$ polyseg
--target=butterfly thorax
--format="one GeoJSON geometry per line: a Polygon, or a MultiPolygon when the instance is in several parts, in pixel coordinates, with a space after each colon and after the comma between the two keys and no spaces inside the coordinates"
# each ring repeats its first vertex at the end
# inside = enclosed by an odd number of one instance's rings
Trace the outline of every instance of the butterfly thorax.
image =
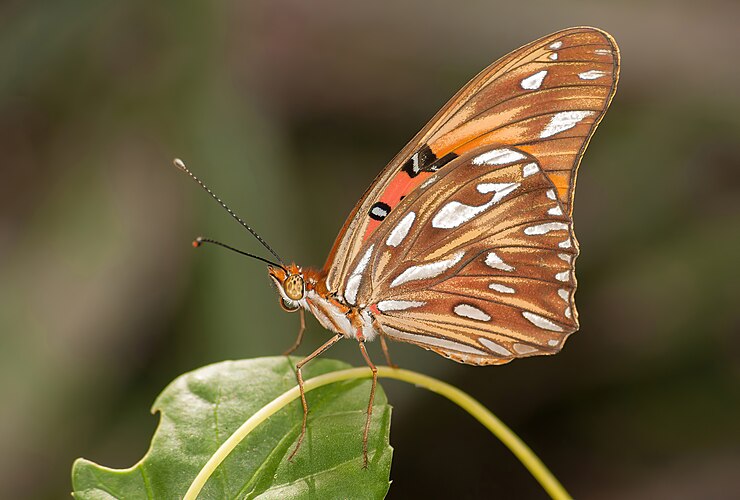
{"type": "Polygon", "coordinates": [[[280,306],[288,312],[294,312],[302,308],[313,314],[322,326],[331,331],[342,334],[346,337],[369,341],[374,339],[378,332],[373,316],[368,307],[349,306],[337,293],[327,289],[326,272],[310,268],[303,268],[295,264],[291,264],[283,268],[269,267],[268,272],[276,287],[280,296],[280,306]]]}

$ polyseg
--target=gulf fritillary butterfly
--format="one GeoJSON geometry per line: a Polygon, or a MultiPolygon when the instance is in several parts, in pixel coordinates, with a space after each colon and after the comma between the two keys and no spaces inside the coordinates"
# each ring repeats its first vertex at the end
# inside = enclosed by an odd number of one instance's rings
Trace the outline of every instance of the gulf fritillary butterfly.
{"type": "MultiPolygon", "coordinates": [[[[568,336],[578,329],[578,317],[574,302],[575,283],[574,264],[579,251],[573,228],[572,211],[577,169],[587,144],[615,94],[619,71],[619,49],[611,36],[598,28],[580,27],[560,31],[523,46],[489,66],[460,90],[379,174],[344,223],[322,270],[284,264],[277,254],[178,160],[175,164],[196,180],[276,257],[279,263],[248,254],[269,264],[268,272],[278,291],[283,309],[302,313],[299,335],[289,354],[300,344],[305,326],[304,309],[335,335],[295,366],[304,413],[301,433],[290,458],[294,457],[305,436],[308,411],[300,368],[344,337],[357,340],[362,355],[374,373],[363,436],[364,466],[368,464],[367,445],[377,378],[376,368],[366,352],[365,343],[379,337],[387,362],[391,365],[385,338],[412,343],[464,364],[499,365],[520,357],[558,353],[568,336]]],[[[194,245],[209,242],[232,248],[210,239],[199,238],[194,245]]]]}

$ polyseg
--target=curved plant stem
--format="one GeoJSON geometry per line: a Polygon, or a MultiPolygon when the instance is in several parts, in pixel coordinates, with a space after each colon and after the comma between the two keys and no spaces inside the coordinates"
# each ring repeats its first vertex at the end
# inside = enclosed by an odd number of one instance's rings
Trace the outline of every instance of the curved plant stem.
{"type": "Polygon", "coordinates": [[[411,383],[441,395],[458,405],[466,411],[483,425],[507,447],[521,462],[553,499],[569,499],[572,498],[544,464],[524,442],[508,427],[497,417],[480,403],[469,395],[457,388],[440,380],[408,370],[385,368],[382,375],[379,368],[379,376],[393,378],[411,383]]]}
{"type": "MultiPolygon", "coordinates": [[[[377,368],[379,377],[401,380],[440,394],[464,409],[494,434],[502,443],[508,447],[553,499],[567,499],[571,498],[563,487],[531,449],[499,419],[481,404],[470,396],[457,388],[434,378],[411,371],[381,366],[377,368]]],[[[206,463],[193,481],[185,495],[183,500],[195,500],[207,481],[216,469],[239,443],[254,429],[272,415],[291,402],[299,397],[299,390],[297,386],[284,393],[262,408],[241,425],[232,435],[228,437],[206,463]]],[[[325,385],[345,380],[371,377],[371,371],[367,368],[356,368],[331,372],[305,381],[306,392],[325,385]]]]}

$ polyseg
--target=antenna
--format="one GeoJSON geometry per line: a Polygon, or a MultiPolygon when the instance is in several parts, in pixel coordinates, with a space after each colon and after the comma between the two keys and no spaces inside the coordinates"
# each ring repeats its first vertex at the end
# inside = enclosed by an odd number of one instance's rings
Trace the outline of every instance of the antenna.
{"type": "MultiPolygon", "coordinates": [[[[180,170],[188,175],[197,183],[216,201],[237,221],[259,241],[282,265],[278,266],[284,269],[284,265],[283,261],[280,257],[266,242],[262,237],[237,215],[218,197],[197,177],[187,168],[182,160],[178,158],[173,160],[173,164],[180,170]]],[[[245,253],[211,240],[207,242],[215,243],[225,247],[236,251],[240,253],[245,253]]],[[[258,257],[248,254],[260,260],[265,260],[258,257]]],[[[204,243],[207,240],[203,239],[204,243]]]]}
{"type": "Polygon", "coordinates": [[[280,268],[288,274],[289,274],[286,268],[282,265],[256,255],[246,252],[240,250],[218,241],[211,239],[212,238],[197,237],[193,242],[193,247],[198,248],[204,243],[209,243],[217,245],[225,248],[245,256],[253,258],[261,261],[273,266],[280,268]]]}

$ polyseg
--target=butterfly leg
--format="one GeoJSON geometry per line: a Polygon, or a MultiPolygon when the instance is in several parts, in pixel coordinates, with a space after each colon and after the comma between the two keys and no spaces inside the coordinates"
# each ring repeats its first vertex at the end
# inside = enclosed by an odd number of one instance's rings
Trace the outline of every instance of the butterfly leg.
{"type": "Polygon", "coordinates": [[[372,416],[375,393],[377,382],[377,369],[369,357],[366,350],[364,341],[360,341],[359,346],[362,354],[367,364],[372,369],[372,382],[370,396],[368,404],[366,420],[363,436],[363,468],[368,468],[368,440],[372,416]]]}
{"type": "Polygon", "coordinates": [[[383,335],[379,335],[381,345],[386,361],[387,365],[392,368],[398,368],[398,365],[397,365],[392,362],[390,357],[388,348],[387,343],[383,335]]]}
{"type": "Polygon", "coordinates": [[[302,341],[305,329],[305,313],[303,308],[299,309],[300,325],[298,335],[296,340],[292,346],[287,350],[282,354],[286,356],[290,355],[295,351],[296,351],[302,341]]]}
{"type": "Polygon", "coordinates": [[[304,381],[302,375],[302,367],[307,363],[324,352],[344,336],[341,334],[336,334],[319,348],[296,364],[296,377],[298,382],[303,410],[303,417],[301,431],[298,441],[293,451],[287,459],[291,462],[298,451],[302,443],[306,433],[308,409],[304,387],[304,381]]]}

